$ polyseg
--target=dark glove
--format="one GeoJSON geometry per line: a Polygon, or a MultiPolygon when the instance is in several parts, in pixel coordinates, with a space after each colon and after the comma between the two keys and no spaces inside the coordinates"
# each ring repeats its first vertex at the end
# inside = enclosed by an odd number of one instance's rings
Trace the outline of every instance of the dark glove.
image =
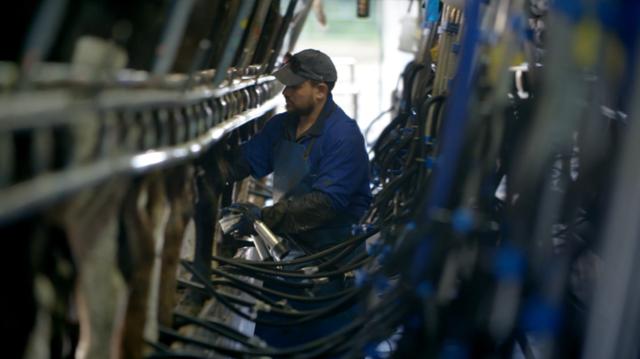
{"type": "Polygon", "coordinates": [[[256,220],[261,220],[261,209],[257,206],[251,203],[245,203],[239,202],[233,204],[229,207],[226,207],[231,209],[237,213],[243,214],[246,218],[252,222],[256,220]]]}
{"type": "Polygon", "coordinates": [[[255,233],[253,227],[254,222],[261,219],[261,212],[260,208],[253,204],[249,203],[235,203],[230,206],[222,209],[220,223],[225,234],[230,233],[240,236],[246,236],[255,233]]]}
{"type": "Polygon", "coordinates": [[[314,191],[304,195],[292,198],[281,200],[273,206],[263,208],[261,213],[262,221],[270,228],[276,232],[281,233],[293,234],[307,231],[322,226],[335,217],[336,213],[332,205],[331,199],[322,192],[314,191]]]}

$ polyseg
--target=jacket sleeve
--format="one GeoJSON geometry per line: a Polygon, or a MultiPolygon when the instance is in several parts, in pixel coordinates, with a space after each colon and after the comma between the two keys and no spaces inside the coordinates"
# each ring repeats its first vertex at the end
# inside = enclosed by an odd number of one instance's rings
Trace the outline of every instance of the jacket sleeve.
{"type": "Polygon", "coordinates": [[[249,163],[242,154],[241,149],[237,149],[225,154],[224,158],[217,159],[218,172],[224,182],[229,184],[243,179],[251,173],[251,169],[249,163]]]}
{"type": "Polygon", "coordinates": [[[277,143],[283,136],[284,126],[283,127],[284,114],[280,114],[275,116],[267,122],[263,129],[255,136],[241,146],[241,151],[238,160],[239,165],[249,169],[251,175],[256,178],[261,178],[269,174],[273,171],[274,154],[274,150],[277,143]]]}
{"type": "Polygon", "coordinates": [[[326,194],[330,199],[333,207],[336,212],[344,211],[349,206],[354,194],[358,191],[359,187],[368,176],[369,170],[369,163],[364,144],[363,138],[358,129],[352,129],[350,131],[335,139],[327,146],[318,168],[318,172],[312,185],[312,189],[326,194]]]}

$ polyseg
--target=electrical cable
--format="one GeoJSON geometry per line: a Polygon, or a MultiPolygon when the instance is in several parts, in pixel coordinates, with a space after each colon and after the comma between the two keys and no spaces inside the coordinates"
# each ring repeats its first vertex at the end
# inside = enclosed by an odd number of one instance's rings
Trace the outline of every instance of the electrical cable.
{"type": "Polygon", "coordinates": [[[210,359],[210,356],[203,355],[192,353],[187,353],[172,351],[168,352],[159,352],[161,353],[156,352],[149,354],[144,357],[147,359],[163,359],[167,358],[178,359],[210,359]]]}
{"type": "Polygon", "coordinates": [[[212,332],[216,333],[234,341],[246,347],[253,348],[263,348],[259,344],[250,342],[252,337],[247,336],[239,332],[232,328],[220,323],[210,321],[206,321],[192,316],[187,315],[182,313],[174,312],[175,317],[197,325],[212,332]]]}
{"type": "Polygon", "coordinates": [[[229,265],[230,266],[221,266],[216,268],[223,270],[228,273],[231,274],[253,278],[261,281],[265,283],[275,284],[274,285],[294,288],[302,290],[320,286],[323,284],[319,283],[309,280],[295,281],[290,281],[269,275],[256,272],[249,272],[252,274],[247,275],[248,271],[245,269],[229,265]]]}
{"type": "Polygon", "coordinates": [[[337,268],[335,269],[340,268],[335,266],[335,264],[346,257],[350,254],[355,250],[359,248],[360,244],[356,244],[349,247],[347,247],[337,254],[330,259],[317,265],[318,270],[320,270],[326,268],[334,267],[337,268]]]}
{"type": "MultiPolygon", "coordinates": [[[[316,347],[334,343],[338,339],[349,339],[346,335],[361,326],[366,321],[365,317],[360,317],[343,327],[328,335],[303,344],[286,348],[269,348],[262,351],[257,350],[244,352],[241,354],[248,355],[258,355],[281,356],[288,356],[308,351],[316,347]]],[[[174,352],[177,357],[182,357],[184,355],[189,358],[200,358],[194,354],[174,352]]],[[[166,355],[166,353],[155,353],[151,356],[160,358],[171,357],[171,355],[166,355]]],[[[196,342],[192,342],[192,344],[208,346],[208,343],[198,341],[196,342]]],[[[227,348],[216,346],[216,347],[225,351],[227,348]]],[[[169,331],[167,334],[171,335],[177,333],[169,331]]],[[[208,348],[211,349],[216,350],[216,348],[208,348]]]]}
{"type": "Polygon", "coordinates": [[[213,344],[202,340],[183,335],[172,329],[163,327],[159,327],[159,333],[163,336],[167,336],[175,340],[194,345],[217,352],[221,354],[230,355],[235,357],[244,356],[262,356],[269,351],[253,351],[249,348],[245,350],[231,348],[220,345],[213,344]]]}
{"type": "Polygon", "coordinates": [[[144,342],[152,347],[157,351],[159,351],[163,353],[168,353],[172,350],[170,348],[165,345],[161,343],[150,341],[152,340],[145,339],[144,342]]]}
{"type": "Polygon", "coordinates": [[[374,228],[369,231],[358,235],[333,246],[316,253],[287,261],[275,262],[263,262],[239,259],[233,259],[234,262],[255,266],[264,266],[283,267],[305,263],[324,257],[338,250],[354,244],[358,244],[364,241],[371,236],[378,233],[379,229],[374,228]]]}
{"type": "Polygon", "coordinates": [[[246,271],[249,276],[254,272],[276,276],[303,279],[310,279],[332,277],[346,273],[369,263],[374,259],[370,257],[366,254],[361,255],[354,259],[352,264],[343,266],[339,269],[331,271],[319,273],[306,274],[283,271],[269,270],[240,263],[223,257],[212,255],[211,257],[213,261],[222,262],[246,271]]]}
{"type": "MultiPolygon", "coordinates": [[[[261,324],[272,326],[290,326],[297,325],[308,322],[333,313],[351,302],[361,291],[356,291],[342,298],[313,314],[299,319],[285,322],[279,321],[263,320],[247,314],[237,308],[225,297],[216,291],[208,280],[187,261],[180,261],[184,267],[190,272],[205,286],[206,290],[218,300],[222,304],[236,314],[245,319],[261,324]]],[[[256,309],[260,312],[260,308],[256,309]]]]}
{"type": "Polygon", "coordinates": [[[376,123],[383,118],[384,115],[388,113],[393,111],[395,109],[391,107],[381,112],[375,117],[371,121],[365,130],[363,135],[366,140],[367,147],[371,147],[373,145],[373,141],[369,141],[370,132],[376,123]]]}
{"type": "MultiPolygon", "coordinates": [[[[286,299],[302,302],[319,302],[335,300],[353,291],[355,289],[348,289],[338,292],[321,296],[304,296],[291,294],[265,287],[258,286],[241,280],[221,271],[216,271],[214,270],[211,272],[215,274],[219,272],[224,273],[225,276],[230,276],[229,281],[212,281],[212,285],[221,285],[230,286],[243,291],[261,300],[266,301],[271,299],[261,294],[260,293],[258,298],[254,293],[259,291],[280,297],[286,299]]],[[[277,302],[273,302],[272,305],[277,305],[277,302]]]]}
{"type": "MultiPolygon", "coordinates": [[[[276,307],[280,306],[284,307],[286,305],[255,291],[250,288],[242,287],[239,283],[227,280],[214,280],[210,283],[215,286],[224,286],[229,287],[240,290],[256,299],[266,303],[269,305],[276,307]]],[[[178,284],[200,291],[206,294],[205,287],[197,283],[189,282],[183,280],[179,280],[178,284]]]]}
{"type": "MultiPolygon", "coordinates": [[[[258,308],[265,307],[265,309],[258,309],[262,311],[283,316],[296,317],[301,317],[305,318],[314,316],[314,318],[319,314],[326,314],[328,309],[332,308],[332,304],[319,309],[311,310],[284,309],[269,306],[268,308],[262,303],[245,299],[223,292],[218,294],[236,304],[249,308],[258,308]]],[[[341,301],[349,299],[357,294],[356,292],[351,292],[351,293],[342,298],[341,301]]],[[[309,319],[301,322],[302,323],[309,321],[309,319]]]]}

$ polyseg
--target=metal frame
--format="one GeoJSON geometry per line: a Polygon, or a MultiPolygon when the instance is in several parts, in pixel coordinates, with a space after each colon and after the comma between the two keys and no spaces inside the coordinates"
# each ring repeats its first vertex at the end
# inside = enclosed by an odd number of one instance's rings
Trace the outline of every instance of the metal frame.
{"type": "Polygon", "coordinates": [[[160,105],[169,107],[191,105],[197,102],[213,98],[218,98],[230,93],[267,82],[274,81],[274,77],[270,75],[230,82],[227,86],[218,88],[202,85],[187,91],[172,90],[159,88],[149,88],[139,89],[122,87],[118,88],[106,89],[93,98],[83,98],[75,96],[71,89],[55,89],[32,92],[22,92],[0,97],[0,131],[27,129],[43,126],[49,127],[56,125],[71,123],[79,119],[72,114],[76,111],[105,111],[130,108],[152,108],[160,105]],[[38,100],[33,100],[36,95],[38,100]]]}
{"type": "Polygon", "coordinates": [[[109,158],[90,164],[54,173],[44,174],[27,181],[18,183],[0,191],[0,223],[19,217],[32,210],[58,200],[63,197],[83,188],[97,184],[112,176],[126,174],[138,174],[167,167],[194,158],[219,141],[227,134],[254,119],[258,118],[276,107],[282,100],[276,97],[268,100],[257,108],[248,110],[234,116],[228,120],[213,127],[204,134],[197,138],[180,145],[160,148],[133,155],[125,155],[115,158],[109,158]]]}

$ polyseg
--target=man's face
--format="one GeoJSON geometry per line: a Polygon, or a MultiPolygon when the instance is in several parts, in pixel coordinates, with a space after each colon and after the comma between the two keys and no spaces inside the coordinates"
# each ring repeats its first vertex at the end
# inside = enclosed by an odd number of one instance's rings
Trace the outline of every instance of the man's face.
{"type": "Polygon", "coordinates": [[[282,93],[286,101],[286,108],[289,113],[293,113],[302,116],[306,116],[312,113],[315,107],[319,105],[324,97],[319,87],[312,85],[310,81],[304,81],[302,84],[294,86],[286,86],[282,93]]]}

